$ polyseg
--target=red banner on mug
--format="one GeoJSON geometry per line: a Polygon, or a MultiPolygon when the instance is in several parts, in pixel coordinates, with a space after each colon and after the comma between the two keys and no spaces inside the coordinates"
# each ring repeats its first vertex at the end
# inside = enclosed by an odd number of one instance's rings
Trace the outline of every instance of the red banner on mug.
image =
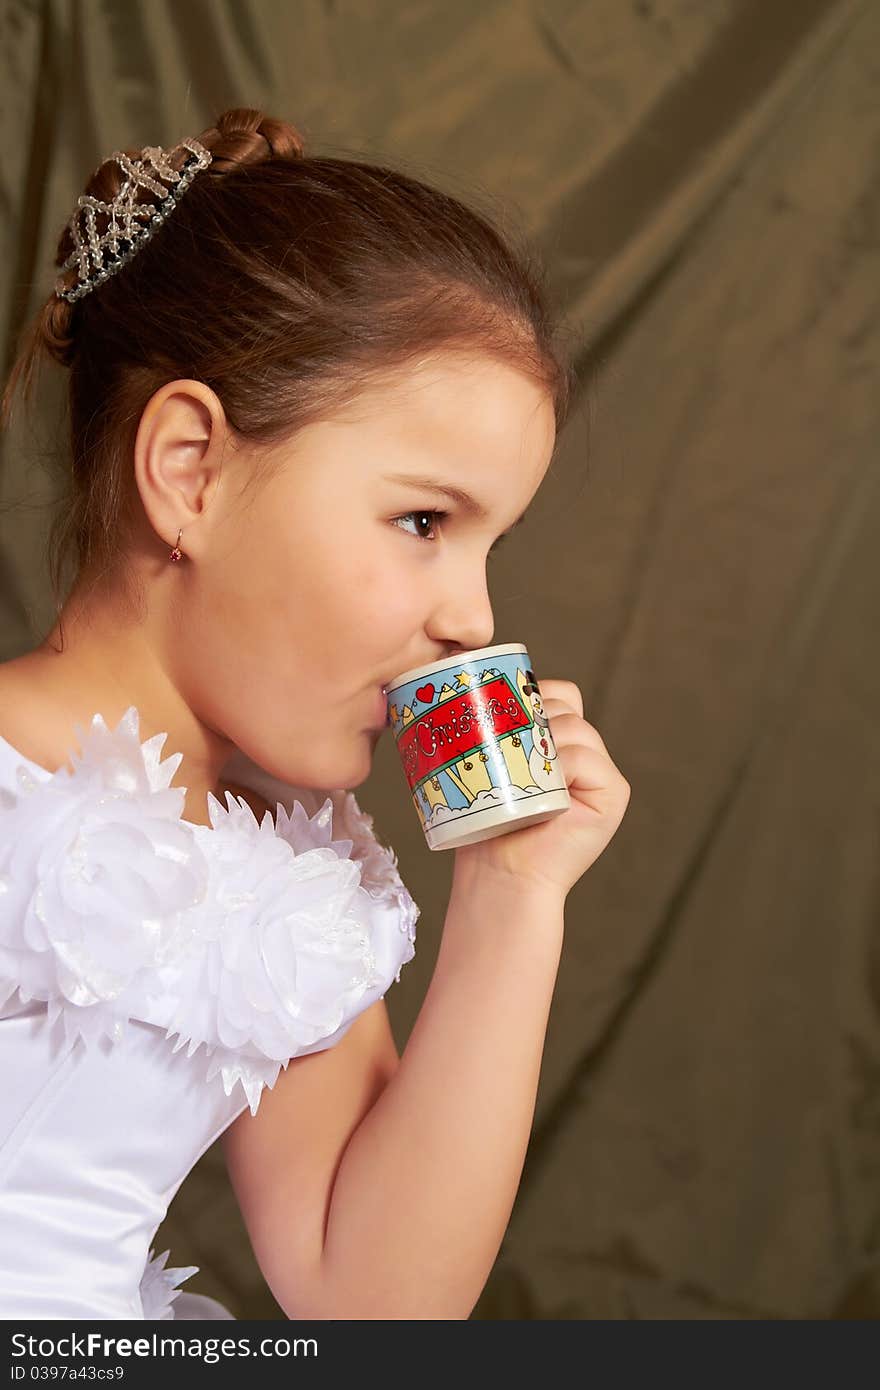
{"type": "Polygon", "coordinates": [[[443,700],[404,727],[397,744],[409,786],[414,789],[430,776],[501,737],[531,726],[532,722],[507,679],[502,676],[481,683],[472,690],[443,700]]]}

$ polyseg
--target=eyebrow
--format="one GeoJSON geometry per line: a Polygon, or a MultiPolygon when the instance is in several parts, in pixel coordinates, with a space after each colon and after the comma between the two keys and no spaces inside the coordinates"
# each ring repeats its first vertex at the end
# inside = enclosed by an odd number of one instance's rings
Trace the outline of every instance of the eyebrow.
{"type": "MultiPolygon", "coordinates": [[[[442,495],[455,502],[472,515],[482,520],[488,519],[489,513],[479,501],[466,491],[456,486],[429,477],[395,473],[386,475],[386,480],[405,484],[442,495]]],[[[498,537],[491,548],[495,548],[523,522],[528,514],[528,506],[512,525],[498,537]]]]}

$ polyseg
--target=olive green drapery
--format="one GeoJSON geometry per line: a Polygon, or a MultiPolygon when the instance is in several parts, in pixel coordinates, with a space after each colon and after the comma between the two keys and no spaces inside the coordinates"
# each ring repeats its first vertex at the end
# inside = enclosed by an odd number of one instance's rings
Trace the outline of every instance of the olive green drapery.
{"type": "MultiPolygon", "coordinates": [[[[880,772],[877,549],[880,308],[880,7],[855,0],[664,0],[470,4],[166,3],[35,0],[6,7],[2,315],[7,369],[19,326],[52,285],[54,241],[89,171],[115,147],[178,141],[230,105],[254,105],[302,126],[313,150],[393,161],[524,224],[544,255],[581,345],[579,400],[531,520],[492,565],[497,640],[526,640],[540,676],[575,679],[592,721],[634,789],[625,822],[611,846],[572,893],[527,1166],[502,1249],[475,1318],[847,1318],[880,1313],[880,980],[877,951],[880,772]]],[[[19,420],[3,441],[0,567],[1,658],[34,644],[51,613],[42,551],[53,493],[63,375],[46,372],[31,423],[19,420]]],[[[202,1268],[189,1287],[223,1298],[240,1318],[280,1315],[252,1257],[216,1145],[182,1185],[154,1245],[202,1268]]],[[[422,908],[417,956],[387,1000],[402,1048],[430,978],[449,887],[451,856],[428,854],[385,741],[360,796],[422,908]]]]}

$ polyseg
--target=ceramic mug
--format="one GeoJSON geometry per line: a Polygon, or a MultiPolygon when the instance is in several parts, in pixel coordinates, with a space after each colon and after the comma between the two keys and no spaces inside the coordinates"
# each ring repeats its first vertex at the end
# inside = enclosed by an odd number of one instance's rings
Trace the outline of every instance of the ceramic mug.
{"type": "Polygon", "coordinates": [[[473,649],[399,674],[386,684],[388,719],[410,792],[430,850],[443,850],[463,846],[552,818],[570,808],[567,785],[526,647],[518,642],[473,649]]]}

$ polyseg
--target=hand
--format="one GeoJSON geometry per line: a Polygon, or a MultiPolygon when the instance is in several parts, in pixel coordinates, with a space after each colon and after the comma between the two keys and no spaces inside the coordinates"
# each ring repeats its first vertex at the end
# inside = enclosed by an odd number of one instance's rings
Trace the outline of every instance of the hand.
{"type": "Polygon", "coordinates": [[[520,881],[550,886],[564,896],[602,853],[621,823],[630,798],[631,787],[614,764],[597,730],[583,719],[583,700],[578,685],[566,680],[538,681],[540,694],[572,802],[568,810],[549,820],[456,849],[455,873],[489,870],[520,881]]]}

